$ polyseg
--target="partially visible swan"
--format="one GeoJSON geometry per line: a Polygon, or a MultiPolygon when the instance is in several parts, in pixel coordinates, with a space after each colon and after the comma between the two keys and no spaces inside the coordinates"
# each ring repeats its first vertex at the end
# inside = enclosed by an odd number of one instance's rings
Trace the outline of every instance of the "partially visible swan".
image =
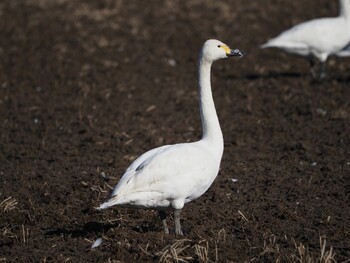
{"type": "Polygon", "coordinates": [[[175,234],[179,235],[183,235],[180,223],[180,211],[185,204],[199,197],[205,193],[213,182],[218,173],[223,151],[223,138],[212,95],[210,76],[212,63],[217,60],[236,56],[241,57],[244,55],[237,49],[232,50],[225,44],[217,40],[207,40],[204,44],[201,51],[199,61],[199,78],[200,110],[203,134],[201,140],[196,142],[162,146],[151,150],[138,157],[127,169],[122,177],[114,189],[110,197],[107,201],[100,205],[99,209],[104,209],[116,205],[134,208],[146,208],[159,209],[165,233],[169,233],[166,221],[166,210],[174,208],[175,234]]]}
{"type": "Polygon", "coordinates": [[[319,76],[322,79],[325,75],[325,63],[329,55],[348,56],[350,52],[343,49],[350,43],[350,0],[339,0],[340,10],[340,14],[338,17],[328,18],[321,18],[301,23],[283,32],[278,36],[270,40],[265,44],[260,47],[265,48],[278,48],[289,53],[295,54],[308,57],[310,60],[311,72],[315,78],[316,74],[313,68],[314,64],[313,58],[317,58],[321,64],[321,70],[319,76]]]}

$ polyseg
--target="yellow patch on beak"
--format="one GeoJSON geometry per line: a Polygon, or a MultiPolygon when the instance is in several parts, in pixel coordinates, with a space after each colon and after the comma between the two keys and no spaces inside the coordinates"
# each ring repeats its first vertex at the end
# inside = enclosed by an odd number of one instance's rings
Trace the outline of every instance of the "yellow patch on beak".
{"type": "Polygon", "coordinates": [[[224,50],[228,56],[231,52],[231,50],[227,45],[223,45],[219,47],[223,48],[221,49],[225,49],[224,50]]]}

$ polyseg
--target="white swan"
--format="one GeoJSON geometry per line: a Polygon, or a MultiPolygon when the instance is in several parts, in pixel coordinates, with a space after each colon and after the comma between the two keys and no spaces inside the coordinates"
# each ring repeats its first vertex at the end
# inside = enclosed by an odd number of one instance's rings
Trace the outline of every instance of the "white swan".
{"type": "Polygon", "coordinates": [[[99,209],[104,209],[116,205],[127,207],[142,208],[151,208],[160,210],[160,214],[165,232],[169,233],[166,221],[166,216],[165,209],[174,208],[175,234],[182,235],[180,220],[180,211],[185,204],[199,197],[206,192],[216,177],[218,173],[223,151],[223,138],[220,126],[216,112],[212,95],[210,78],[211,66],[213,62],[219,59],[235,56],[244,56],[238,49],[232,50],[225,44],[217,40],[207,40],[204,44],[201,51],[199,62],[199,79],[200,109],[203,133],[202,139],[196,142],[162,146],[151,150],[138,157],[127,169],[113,191],[110,198],[104,203],[100,205],[99,209]]]}
{"type": "Polygon", "coordinates": [[[322,79],[325,75],[325,63],[329,55],[346,56],[350,55],[350,51],[345,49],[350,42],[350,0],[339,0],[340,10],[340,14],[338,17],[328,18],[321,18],[301,23],[283,32],[278,36],[270,40],[261,46],[263,48],[278,48],[289,53],[308,57],[310,60],[311,72],[314,76],[316,75],[313,68],[314,64],[313,58],[317,58],[321,64],[321,69],[320,76],[322,79]]]}

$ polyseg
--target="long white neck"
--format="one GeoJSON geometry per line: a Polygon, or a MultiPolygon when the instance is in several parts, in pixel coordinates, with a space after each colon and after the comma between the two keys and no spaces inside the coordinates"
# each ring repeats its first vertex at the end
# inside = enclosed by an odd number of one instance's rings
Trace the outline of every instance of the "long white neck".
{"type": "Polygon", "coordinates": [[[340,16],[347,18],[345,19],[350,19],[350,0],[339,0],[340,10],[340,16]]]}
{"type": "Polygon", "coordinates": [[[223,151],[223,137],[219,122],[214,103],[212,94],[210,77],[211,71],[211,67],[212,63],[207,61],[200,55],[199,64],[199,82],[200,104],[200,110],[202,125],[202,141],[205,141],[217,155],[221,159],[223,151]]]}

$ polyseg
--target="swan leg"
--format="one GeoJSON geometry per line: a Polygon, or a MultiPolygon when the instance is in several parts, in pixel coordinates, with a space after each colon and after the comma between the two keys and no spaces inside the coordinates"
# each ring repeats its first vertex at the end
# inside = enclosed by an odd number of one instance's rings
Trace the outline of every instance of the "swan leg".
{"type": "Polygon", "coordinates": [[[169,231],[166,220],[166,212],[162,210],[160,212],[159,210],[159,215],[163,225],[163,227],[165,234],[169,234],[169,231]]]}
{"type": "Polygon", "coordinates": [[[181,229],[180,218],[180,211],[182,210],[178,209],[176,209],[174,210],[174,214],[175,230],[175,234],[178,235],[183,235],[183,233],[181,229]]]}
{"type": "Polygon", "coordinates": [[[320,76],[319,74],[320,79],[324,79],[326,76],[326,64],[325,62],[321,62],[320,69],[320,76]]]}
{"type": "Polygon", "coordinates": [[[317,74],[315,68],[315,61],[313,57],[310,57],[309,62],[310,66],[310,70],[311,76],[315,79],[317,78],[317,74]]]}
{"type": "Polygon", "coordinates": [[[310,57],[309,61],[310,65],[310,72],[313,78],[313,79],[317,80],[321,80],[325,78],[326,76],[326,63],[324,62],[320,62],[319,67],[319,73],[316,71],[318,71],[317,69],[318,67],[316,65],[315,59],[314,57],[310,57]]]}

